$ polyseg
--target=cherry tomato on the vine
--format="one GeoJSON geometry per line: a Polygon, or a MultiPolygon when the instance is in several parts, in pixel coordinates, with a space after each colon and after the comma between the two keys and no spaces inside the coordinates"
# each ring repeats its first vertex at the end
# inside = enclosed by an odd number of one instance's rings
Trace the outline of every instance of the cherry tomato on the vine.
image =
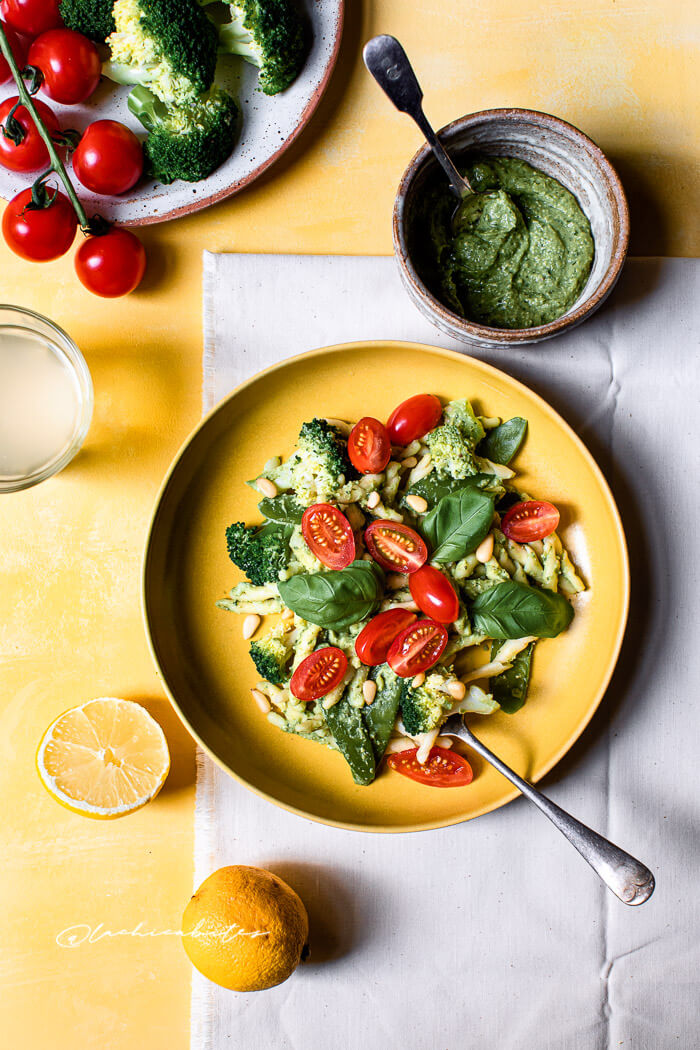
{"type": "Polygon", "coordinates": [[[380,421],[372,417],[364,417],[353,427],[348,439],[348,454],[353,465],[362,474],[374,474],[382,472],[387,465],[391,456],[391,445],[386,428],[380,421]]]}
{"type": "MultiPolygon", "coordinates": [[[[0,103],[0,165],[13,171],[28,172],[43,170],[50,166],[50,160],[47,148],[42,139],[30,114],[24,106],[19,106],[12,115],[24,132],[21,142],[17,143],[5,131],[7,117],[18,100],[18,96],[13,96],[0,103]]],[[[35,99],[34,104],[50,135],[58,133],[60,129],[58,121],[52,110],[40,100],[35,99]]]]}
{"type": "Polygon", "coordinates": [[[128,230],[113,227],[108,233],[97,236],[90,236],[82,243],[75,255],[75,270],[82,284],[91,292],[102,297],[111,298],[123,296],[133,291],[141,281],[146,267],[146,255],[144,247],[138,238],[128,230]]]}
{"type": "Polygon", "coordinates": [[[306,702],[313,701],[326,695],[339,685],[346,673],[348,662],[345,653],[338,647],[326,647],[315,651],[302,661],[292,676],[290,684],[290,691],[296,698],[306,702]]]}
{"type": "Polygon", "coordinates": [[[419,783],[439,788],[466,786],[473,781],[473,771],[466,759],[451,750],[433,746],[425,763],[420,765],[417,760],[417,749],[412,749],[390,755],[387,759],[387,763],[391,769],[419,783]]]}
{"type": "Polygon", "coordinates": [[[421,536],[409,526],[386,519],[377,519],[369,524],[365,530],[364,537],[367,548],[372,558],[386,570],[401,573],[412,573],[419,569],[427,559],[427,547],[421,536]]]}
{"type": "Polygon", "coordinates": [[[370,666],[374,666],[385,662],[389,648],[396,637],[416,620],[416,614],[406,609],[392,609],[379,614],[374,617],[363,627],[355,641],[355,650],[358,657],[363,664],[370,666]]]}
{"type": "Polygon", "coordinates": [[[411,595],[421,611],[426,615],[443,624],[453,623],[459,617],[459,601],[455,590],[449,579],[438,569],[429,565],[425,565],[409,576],[409,586],[411,595]]]}
{"type": "Polygon", "coordinates": [[[433,394],[419,394],[409,398],[403,402],[393,411],[388,420],[386,426],[392,444],[405,446],[422,437],[437,426],[442,416],[443,409],[439,399],[433,394]]]}
{"type": "MultiPolygon", "coordinates": [[[[0,23],[6,35],[11,52],[19,69],[22,69],[26,61],[27,53],[27,48],[24,42],[14,29],[9,25],[0,23]]],[[[0,52],[0,85],[10,82],[13,79],[10,67],[4,56],[0,52]]]]}
{"type": "Polygon", "coordinates": [[[527,543],[545,538],[555,531],[559,523],[560,515],[556,507],[547,501],[529,500],[514,504],[506,513],[502,519],[501,530],[507,538],[520,543],[527,543]]]}
{"type": "Polygon", "coordinates": [[[49,30],[63,26],[63,22],[59,10],[59,0],[3,0],[0,4],[0,12],[5,22],[18,32],[32,38],[37,36],[49,30]]]}
{"type": "Polygon", "coordinates": [[[448,639],[447,630],[443,625],[429,619],[421,619],[408,627],[397,636],[388,651],[387,658],[389,665],[399,677],[408,678],[427,670],[435,664],[444,650],[448,639]]]}
{"type": "Polygon", "coordinates": [[[37,67],[43,75],[41,90],[56,102],[68,105],[76,104],[84,101],[93,93],[99,82],[101,73],[101,61],[95,44],[82,34],[69,29],[61,28],[44,32],[32,42],[28,57],[28,65],[37,67]]]}
{"type": "Polygon", "coordinates": [[[22,191],[9,202],[2,216],[2,230],[5,241],[14,252],[27,260],[41,262],[53,260],[63,255],[70,247],[74,239],[77,226],[77,218],[72,205],[66,196],[48,186],[47,191],[52,201],[46,208],[32,208],[32,188],[22,191]]]}
{"type": "Polygon", "coordinates": [[[319,503],[309,507],[304,511],[301,524],[302,534],[307,545],[314,555],[327,567],[333,569],[343,569],[355,559],[355,540],[353,531],[348,520],[337,507],[326,503],[319,503]]]}
{"type": "Polygon", "coordinates": [[[142,174],[144,163],[141,143],[134,133],[125,125],[113,120],[98,120],[88,126],[81,138],[72,158],[74,172],[81,184],[94,193],[104,195],[119,195],[133,187],[142,174]]]}

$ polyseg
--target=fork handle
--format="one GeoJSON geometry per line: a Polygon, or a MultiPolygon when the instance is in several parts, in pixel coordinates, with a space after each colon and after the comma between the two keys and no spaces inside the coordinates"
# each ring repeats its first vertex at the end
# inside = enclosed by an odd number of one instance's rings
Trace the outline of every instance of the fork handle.
{"type": "Polygon", "coordinates": [[[640,905],[649,899],[654,891],[655,881],[652,872],[642,863],[566,812],[517,774],[492,752],[465,727],[463,739],[505,777],[514,784],[527,799],[540,809],[571,843],[613,893],[626,905],[640,905]]]}

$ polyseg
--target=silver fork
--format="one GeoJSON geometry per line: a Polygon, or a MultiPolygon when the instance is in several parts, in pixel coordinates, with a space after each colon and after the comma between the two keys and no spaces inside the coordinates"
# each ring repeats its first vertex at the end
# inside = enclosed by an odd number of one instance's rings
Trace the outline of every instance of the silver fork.
{"type": "Polygon", "coordinates": [[[612,892],[626,905],[641,905],[650,898],[655,888],[655,881],[652,872],[639,861],[567,813],[518,775],[482,743],[466,726],[460,714],[449,717],[440,730],[441,735],[449,735],[461,739],[519,789],[526,798],[541,810],[572,844],[612,892]]]}

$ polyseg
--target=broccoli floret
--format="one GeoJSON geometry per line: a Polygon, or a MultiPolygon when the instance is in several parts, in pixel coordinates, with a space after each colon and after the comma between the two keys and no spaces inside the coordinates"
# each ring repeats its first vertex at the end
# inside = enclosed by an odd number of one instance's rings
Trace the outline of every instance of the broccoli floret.
{"type": "Polygon", "coordinates": [[[213,82],[217,57],[218,35],[215,27],[201,7],[192,0],[116,0],[113,7],[115,30],[107,40],[111,53],[111,60],[103,65],[103,74],[120,83],[145,85],[167,105],[185,105],[210,89],[213,82]]]}
{"type": "Polygon", "coordinates": [[[284,570],[289,557],[288,535],[285,528],[275,524],[269,524],[262,527],[248,526],[241,522],[235,522],[226,529],[226,538],[229,557],[246,575],[252,584],[259,585],[278,581],[284,570]]]}
{"type": "Polygon", "coordinates": [[[304,24],[291,0],[235,0],[229,3],[232,19],[219,29],[219,52],[239,55],[260,68],[259,81],[261,90],[268,95],[276,94],[286,89],[297,76],[304,62],[306,51],[306,44],[304,24]]]}
{"type": "Polygon", "coordinates": [[[225,161],[232,151],[236,136],[238,120],[238,106],[229,94],[215,86],[209,93],[183,106],[167,107],[146,88],[137,86],[131,93],[128,100],[128,108],[141,122],[149,133],[143,146],[149,175],[166,185],[177,179],[194,182],[205,178],[225,161]]]}
{"type": "Polygon", "coordinates": [[[358,475],[348,459],[346,442],[335,428],[325,420],[316,418],[302,425],[296,450],[287,461],[260,475],[273,481],[280,490],[293,490],[299,503],[306,507],[318,502],[343,502],[344,486],[350,479],[356,479],[358,475]]]}
{"type": "Polygon", "coordinates": [[[472,449],[484,438],[485,432],[482,423],[476,417],[470,402],[466,399],[450,401],[444,408],[444,419],[446,423],[455,425],[472,449]]]}
{"type": "Polygon", "coordinates": [[[439,477],[450,477],[456,479],[463,479],[478,472],[472,449],[458,427],[450,422],[438,427],[426,435],[425,441],[430,450],[433,464],[439,477]]]}
{"type": "Polygon", "coordinates": [[[442,689],[449,678],[439,673],[431,673],[422,685],[414,689],[409,678],[402,683],[401,706],[402,718],[406,731],[412,736],[428,732],[438,727],[446,717],[454,702],[453,697],[442,689]]]}
{"type": "Polygon", "coordinates": [[[111,33],[115,32],[116,27],[112,11],[113,7],[113,0],[62,0],[59,6],[61,17],[67,27],[84,35],[96,42],[103,43],[111,33]]]}
{"type": "Polygon", "coordinates": [[[259,640],[251,642],[250,655],[260,676],[265,680],[273,684],[281,685],[289,679],[288,668],[292,653],[291,647],[287,639],[289,637],[279,628],[274,628],[271,632],[259,640]]]}

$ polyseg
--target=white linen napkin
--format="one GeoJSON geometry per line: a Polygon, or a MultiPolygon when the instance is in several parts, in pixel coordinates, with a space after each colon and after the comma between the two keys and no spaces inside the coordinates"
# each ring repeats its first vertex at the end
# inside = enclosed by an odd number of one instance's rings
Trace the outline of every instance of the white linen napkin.
{"type": "MultiPolygon", "coordinates": [[[[648,1050],[697,1046],[700,1008],[696,982],[700,963],[700,913],[696,769],[700,729],[697,542],[699,419],[700,261],[631,259],[612,301],[595,318],[570,334],[537,347],[478,354],[536,389],[574,425],[602,465],[618,500],[629,540],[633,583],[632,610],[625,647],[608,695],[582,740],[544,782],[552,799],[648,863],[658,878],[655,896],[641,909],[626,908],[601,886],[585,863],[537,811],[522,800],[461,826],[421,834],[388,836],[347,832],[312,823],[272,806],[231,780],[202,754],[198,760],[195,885],[224,863],[252,863],[272,868],[296,888],[310,909],[313,955],[288,982],[263,994],[225,992],[194,973],[191,1050],[327,1050],[605,1050],[620,1046],[648,1050]]],[[[317,346],[358,339],[403,338],[466,350],[434,329],[409,302],[390,258],[204,255],[204,409],[208,409],[245,378],[273,362],[317,346]]]]}

